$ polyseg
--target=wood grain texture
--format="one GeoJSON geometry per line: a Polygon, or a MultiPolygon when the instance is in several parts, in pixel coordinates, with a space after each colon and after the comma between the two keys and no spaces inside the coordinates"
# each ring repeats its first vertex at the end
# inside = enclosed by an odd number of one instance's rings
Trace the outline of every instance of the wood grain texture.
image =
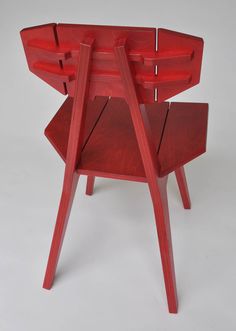
{"type": "Polygon", "coordinates": [[[86,195],[92,195],[94,190],[95,176],[87,176],[86,192],[86,195]]]}
{"type": "Polygon", "coordinates": [[[183,166],[175,170],[175,174],[179,189],[183,204],[184,208],[187,209],[191,209],[191,202],[188,187],[186,178],[185,173],[184,167],[183,166]]]}
{"type": "Polygon", "coordinates": [[[185,164],[204,153],[206,150],[207,124],[208,118],[208,104],[204,103],[192,103],[172,102],[168,114],[162,141],[158,155],[158,159],[161,166],[160,169],[160,176],[164,176],[175,170],[185,164]]]}
{"type": "MultiPolygon", "coordinates": [[[[63,160],[65,161],[67,152],[68,143],[72,113],[73,102],[73,98],[68,97],[57,112],[48,125],[45,130],[45,135],[51,143],[63,160]]],[[[83,138],[83,147],[84,147],[91,134],[109,99],[108,97],[102,97],[100,96],[95,98],[93,101],[89,100],[88,101],[85,118],[85,124],[83,138]]]]}
{"type": "Polygon", "coordinates": [[[60,92],[73,97],[76,90],[75,85],[76,69],[80,53],[80,44],[85,36],[90,36],[96,40],[92,57],[92,64],[89,89],[89,95],[92,99],[98,95],[118,97],[125,97],[125,92],[115,58],[113,47],[117,39],[125,37],[127,45],[127,56],[132,65],[132,73],[137,92],[137,96],[140,103],[153,103],[156,95],[158,101],[162,102],[175,95],[199,83],[203,48],[203,40],[200,38],[164,29],[160,29],[140,27],[105,26],[78,24],[53,24],[44,25],[23,29],[21,35],[29,68],[35,74],[60,92]],[[156,45],[156,36],[158,32],[158,45],[156,45]]]}
{"type": "Polygon", "coordinates": [[[72,112],[69,135],[65,169],[62,193],[54,232],[51,246],[43,285],[44,289],[50,289],[53,283],[54,278],[59,257],[69,216],[72,203],[78,180],[78,175],[76,172],[76,168],[79,161],[84,139],[84,128],[87,105],[88,81],[93,40],[87,38],[81,45],[81,54],[78,66],[76,78],[76,93],[73,101],[72,112]]]}
{"type": "MultiPolygon", "coordinates": [[[[85,170],[93,171],[96,175],[100,172],[116,175],[116,174],[125,175],[128,177],[145,177],[143,165],[139,150],[137,141],[127,103],[122,98],[113,98],[109,100],[100,119],[82,153],[81,160],[79,164],[79,172],[81,173],[85,170]]],[[[153,130],[153,139],[157,149],[160,140],[165,118],[168,107],[168,103],[165,104],[147,107],[147,113],[149,114],[153,130]]]]}
{"type": "Polygon", "coordinates": [[[48,290],[52,286],[74,196],[80,175],[87,175],[86,195],[93,195],[95,176],[136,181],[147,182],[152,200],[160,251],[169,312],[177,313],[178,305],[167,196],[167,182],[169,172],[175,172],[184,208],[189,209],[191,204],[183,165],[205,152],[206,148],[208,105],[203,103],[163,102],[169,98],[199,83],[200,77],[203,47],[203,39],[164,29],[136,27],[105,26],[78,24],[58,24],[54,23],[22,29],[21,36],[29,69],[51,86],[68,97],[45,129],[45,134],[65,163],[65,168],[62,192],[43,285],[48,290]],[[158,43],[156,46],[156,36],[158,30],[158,43]]]}
{"type": "MultiPolygon", "coordinates": [[[[88,142],[83,145],[81,160],[77,168],[78,173],[87,175],[90,174],[97,176],[141,181],[145,181],[145,174],[128,106],[124,99],[116,98],[96,97],[93,102],[88,103],[84,140],[88,142]]],[[[155,157],[159,176],[164,176],[177,169],[206,151],[207,120],[208,114],[208,105],[201,103],[171,103],[169,111],[169,103],[155,103],[144,106],[142,114],[146,114],[150,128],[150,138],[157,153],[155,157]]],[[[72,99],[68,98],[45,130],[45,134],[63,159],[66,160],[66,152],[67,148],[72,108],[72,99]]]]}
{"type": "Polygon", "coordinates": [[[204,43],[202,38],[197,37],[189,35],[160,28],[158,31],[158,51],[172,52],[188,50],[192,51],[191,55],[191,59],[186,61],[179,61],[177,56],[176,62],[172,61],[162,63],[162,65],[158,67],[158,75],[160,80],[165,79],[168,77],[178,77],[178,75],[185,73],[189,73],[191,77],[188,82],[184,81],[179,81],[178,84],[167,84],[158,88],[158,101],[161,102],[168,99],[193,86],[198,84],[200,80],[201,67],[202,59],[203,47],[204,43]]]}
{"type": "Polygon", "coordinates": [[[152,140],[150,140],[151,132],[147,133],[148,128],[145,126],[137,96],[130,66],[125,47],[126,47],[126,43],[124,39],[119,39],[115,47],[115,53],[126,92],[126,97],[129,107],[130,113],[132,120],[144,169],[148,184],[153,204],[160,250],[164,277],[166,291],[169,311],[171,313],[177,313],[178,305],[176,286],[175,273],[173,259],[172,245],[169,218],[169,213],[167,199],[167,193],[166,189],[167,177],[161,178],[157,178],[157,167],[155,158],[156,152],[155,147],[152,140]]]}

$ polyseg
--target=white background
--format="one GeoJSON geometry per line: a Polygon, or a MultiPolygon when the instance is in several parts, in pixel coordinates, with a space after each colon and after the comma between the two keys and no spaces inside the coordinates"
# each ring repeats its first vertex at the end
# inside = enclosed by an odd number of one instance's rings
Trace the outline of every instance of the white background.
{"type": "Polygon", "coordinates": [[[236,212],[235,208],[236,166],[235,143],[236,108],[234,104],[235,96],[236,26],[236,2],[227,0],[135,1],[120,0],[78,1],[9,1],[1,0],[0,5],[1,114],[0,121],[0,200],[1,207],[0,240],[0,331],[77,330],[88,331],[101,330],[118,331],[187,330],[216,331],[236,329],[235,299],[236,291],[236,212]],[[63,96],[28,71],[19,33],[22,28],[50,22],[82,23],[161,27],[204,37],[205,45],[201,84],[172,99],[181,101],[209,102],[210,108],[207,153],[191,163],[186,168],[192,201],[192,211],[186,211],[182,207],[174,178],[171,174],[168,187],[170,212],[179,302],[179,313],[175,315],[168,314],[154,220],[150,198],[145,184],[100,179],[96,181],[95,193],[92,197],[84,196],[85,184],[84,177],[80,180],[65,240],[54,287],[50,292],[41,288],[60,195],[64,165],[43,135],[44,128],[64,100],[63,96]]]}

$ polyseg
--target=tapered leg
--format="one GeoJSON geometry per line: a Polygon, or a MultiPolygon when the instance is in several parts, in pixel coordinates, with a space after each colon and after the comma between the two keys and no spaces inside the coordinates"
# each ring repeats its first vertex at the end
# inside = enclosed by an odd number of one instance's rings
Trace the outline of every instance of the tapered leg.
{"type": "Polygon", "coordinates": [[[79,61],[76,73],[75,82],[75,93],[73,102],[72,113],[69,136],[68,143],[65,169],[63,187],[58,213],[50,251],[43,287],[47,289],[50,289],[52,285],[61,248],[73,200],[78,180],[78,175],[76,171],[82,148],[83,142],[83,135],[86,109],[87,105],[88,81],[88,76],[90,68],[91,56],[92,48],[94,40],[88,36],[80,45],[80,52],[79,61]]]}
{"type": "Polygon", "coordinates": [[[176,286],[175,274],[173,258],[172,244],[170,226],[169,217],[169,213],[167,197],[167,176],[163,178],[159,178],[154,182],[149,183],[149,187],[152,199],[155,217],[158,237],[161,257],[165,286],[167,297],[169,312],[172,313],[177,313],[178,308],[178,304],[176,286]]]}
{"type": "Polygon", "coordinates": [[[185,174],[184,167],[182,166],[175,171],[175,175],[177,180],[178,185],[182,200],[184,208],[186,209],[190,209],[191,207],[191,202],[189,193],[188,189],[187,182],[185,174]]]}
{"type": "Polygon", "coordinates": [[[48,260],[45,276],[43,284],[43,288],[50,289],[53,283],[54,278],[59,257],[64,237],[72,204],[77,185],[78,180],[79,176],[75,173],[70,183],[64,186],[62,192],[58,213],[55,227],[48,260]]]}
{"type": "Polygon", "coordinates": [[[114,50],[124,86],[126,94],[126,99],[129,106],[130,112],[142,160],[153,203],[160,248],[163,270],[169,310],[172,313],[177,313],[177,298],[175,276],[171,239],[166,189],[167,177],[161,178],[157,178],[158,168],[157,170],[156,151],[151,138],[151,133],[148,126],[144,125],[144,117],[146,113],[142,105],[142,111],[140,108],[135,86],[133,79],[128,57],[126,51],[126,39],[119,39],[116,44],[114,50]]]}
{"type": "Polygon", "coordinates": [[[87,195],[92,195],[93,193],[94,188],[95,176],[87,176],[86,192],[87,195]]]}

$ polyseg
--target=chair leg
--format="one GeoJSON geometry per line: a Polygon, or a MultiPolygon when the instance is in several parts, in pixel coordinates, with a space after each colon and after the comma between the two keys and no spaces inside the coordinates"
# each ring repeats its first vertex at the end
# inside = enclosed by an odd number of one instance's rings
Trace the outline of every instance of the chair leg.
{"type": "Polygon", "coordinates": [[[187,209],[191,209],[191,202],[189,193],[188,189],[187,182],[185,174],[184,168],[183,166],[175,170],[175,174],[177,181],[183,204],[184,208],[187,209]]]}
{"type": "Polygon", "coordinates": [[[167,182],[167,176],[163,178],[158,178],[157,175],[158,172],[156,158],[156,151],[153,144],[151,132],[148,125],[144,124],[146,110],[143,109],[143,105],[140,107],[129,61],[126,51],[126,38],[119,38],[114,48],[115,55],[121,74],[122,81],[126,92],[126,99],[130,109],[130,113],[134,127],[135,132],[148,184],[153,203],[160,249],[162,263],[169,310],[172,313],[177,313],[177,298],[175,276],[173,258],[169,217],[167,198],[167,190],[166,186],[167,182]]]}
{"type": "Polygon", "coordinates": [[[172,246],[170,226],[169,217],[169,213],[167,197],[167,176],[162,178],[158,178],[156,183],[149,184],[149,187],[152,199],[156,223],[158,237],[164,278],[167,297],[169,312],[172,313],[177,313],[178,308],[178,304],[176,287],[175,272],[174,267],[172,246]]]}
{"type": "Polygon", "coordinates": [[[54,277],[61,248],[71,208],[79,177],[76,171],[83,145],[83,136],[86,114],[88,88],[92,49],[94,41],[94,39],[90,37],[86,37],[80,44],[80,55],[75,77],[75,92],[73,101],[72,114],[70,126],[66,159],[63,187],[56,223],[50,250],[43,287],[47,289],[50,289],[53,283],[54,277]]]}
{"type": "Polygon", "coordinates": [[[86,195],[92,195],[94,190],[94,188],[95,176],[87,176],[86,192],[86,195]]]}
{"type": "Polygon", "coordinates": [[[79,177],[77,173],[74,173],[69,183],[63,184],[63,188],[59,208],[57,218],[50,250],[46,271],[44,280],[43,284],[43,288],[48,289],[52,287],[53,282],[59,257],[64,237],[66,229],[71,208],[76,189],[79,177]]]}

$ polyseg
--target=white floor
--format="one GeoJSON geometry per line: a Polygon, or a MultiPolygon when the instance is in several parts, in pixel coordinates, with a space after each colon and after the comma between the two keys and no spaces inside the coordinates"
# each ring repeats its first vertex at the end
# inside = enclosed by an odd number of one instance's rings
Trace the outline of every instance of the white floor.
{"type": "Polygon", "coordinates": [[[112,331],[209,331],[236,330],[235,298],[236,292],[236,180],[235,129],[236,117],[233,105],[235,90],[235,59],[236,47],[234,32],[236,28],[233,14],[235,7],[233,1],[215,1],[212,9],[210,1],[147,1],[138,3],[133,1],[117,2],[44,1],[36,3],[25,0],[17,2],[3,0],[1,11],[1,39],[4,44],[0,51],[1,61],[0,183],[0,331],[47,331],[51,330],[112,331]],[[205,37],[205,52],[201,84],[173,99],[184,101],[210,102],[208,153],[189,164],[186,168],[192,202],[192,210],[186,212],[182,207],[174,176],[170,176],[168,187],[171,224],[179,301],[179,312],[176,316],[168,313],[151,201],[145,184],[100,179],[96,180],[95,194],[91,197],[85,196],[85,178],[81,178],[70,218],[54,287],[50,292],[41,288],[60,195],[63,173],[63,163],[43,136],[43,129],[63,101],[63,97],[28,71],[18,32],[24,27],[52,21],[77,22],[165,27],[205,37]]]}

